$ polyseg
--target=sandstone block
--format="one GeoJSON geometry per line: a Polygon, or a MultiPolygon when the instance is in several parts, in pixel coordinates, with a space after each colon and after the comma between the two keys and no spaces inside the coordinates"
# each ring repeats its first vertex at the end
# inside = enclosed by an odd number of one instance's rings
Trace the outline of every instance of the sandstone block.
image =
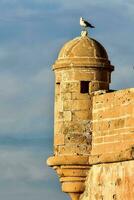
{"type": "Polygon", "coordinates": [[[58,122],[60,121],[56,122],[55,120],[54,127],[54,134],[58,134],[62,133],[62,130],[64,125],[62,121],[58,122]]]}
{"type": "Polygon", "coordinates": [[[83,94],[81,93],[77,93],[79,92],[75,93],[72,93],[72,100],[84,100],[85,98],[85,100],[89,99],[90,102],[90,97],[88,93],[83,94]]]}
{"type": "Polygon", "coordinates": [[[64,111],[63,114],[63,120],[66,121],[71,121],[72,117],[72,115],[71,111],[64,111]]]}
{"type": "Polygon", "coordinates": [[[73,70],[62,70],[62,80],[63,82],[67,81],[71,81],[74,80],[74,74],[73,70]]]}
{"type": "Polygon", "coordinates": [[[78,144],[76,145],[72,145],[66,144],[68,145],[59,146],[58,149],[59,155],[73,155],[71,154],[76,155],[88,155],[90,153],[91,147],[90,145],[81,145],[83,144],[79,145],[78,144]]]}
{"type": "Polygon", "coordinates": [[[65,137],[65,143],[68,144],[74,144],[72,143],[77,144],[89,144],[87,145],[91,144],[91,136],[90,138],[90,142],[89,139],[86,135],[74,133],[68,133],[65,137]]]}
{"type": "Polygon", "coordinates": [[[71,111],[72,110],[72,106],[73,102],[72,100],[67,100],[63,102],[63,110],[66,111],[71,111]]]}
{"type": "Polygon", "coordinates": [[[87,72],[80,70],[78,72],[78,70],[74,72],[74,80],[79,80],[80,81],[84,80],[85,81],[89,81],[94,80],[94,71],[89,71],[91,72],[87,71],[87,72]]]}
{"type": "Polygon", "coordinates": [[[73,111],[72,116],[72,118],[75,122],[75,120],[79,120],[78,121],[91,119],[92,115],[92,113],[87,110],[82,110],[84,111],[73,111]]]}
{"type": "Polygon", "coordinates": [[[61,95],[61,99],[62,101],[67,100],[71,100],[72,96],[72,93],[62,93],[61,95]]]}
{"type": "Polygon", "coordinates": [[[72,111],[79,110],[86,110],[87,109],[88,110],[90,106],[89,101],[87,100],[67,100],[63,102],[63,107],[64,111],[68,110],[72,111]]]}
{"type": "Polygon", "coordinates": [[[82,130],[81,122],[76,122],[70,121],[66,122],[68,121],[64,122],[64,124],[62,128],[62,133],[65,135],[69,133],[81,133],[83,129],[82,130]]]}
{"type": "Polygon", "coordinates": [[[60,134],[55,134],[54,139],[54,146],[60,145],[64,145],[64,135],[60,134]]]}
{"type": "Polygon", "coordinates": [[[95,72],[95,80],[102,81],[109,82],[109,74],[106,70],[102,70],[102,71],[99,70],[95,72]]]}
{"type": "Polygon", "coordinates": [[[72,106],[72,110],[86,110],[87,109],[88,110],[90,106],[89,101],[90,100],[74,100],[72,106]]]}
{"type": "Polygon", "coordinates": [[[125,122],[125,126],[128,127],[133,127],[134,129],[134,117],[128,117],[130,118],[126,118],[125,122]]]}
{"type": "Polygon", "coordinates": [[[64,93],[76,92],[80,91],[80,83],[78,81],[74,81],[72,82],[63,82],[61,86],[61,92],[64,93]]]}
{"type": "Polygon", "coordinates": [[[62,79],[62,76],[61,71],[57,71],[56,73],[55,71],[55,79],[56,83],[60,83],[62,79]]]}

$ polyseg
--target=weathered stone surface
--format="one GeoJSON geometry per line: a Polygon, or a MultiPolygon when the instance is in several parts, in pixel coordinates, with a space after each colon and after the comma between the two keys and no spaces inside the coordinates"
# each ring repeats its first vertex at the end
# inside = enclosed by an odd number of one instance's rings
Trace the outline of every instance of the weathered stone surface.
{"type": "Polygon", "coordinates": [[[91,100],[91,96],[87,93],[81,94],[83,93],[75,92],[77,93],[72,93],[72,100],[88,100],[90,104],[91,100]]]}
{"type": "Polygon", "coordinates": [[[54,69],[62,69],[62,67],[69,67],[67,68],[74,66],[84,66],[82,67],[88,66],[92,66],[92,69],[94,66],[101,67],[105,67],[109,69],[109,70],[113,70],[113,68],[110,64],[107,54],[103,46],[98,42],[97,41],[86,36],[84,37],[78,37],[66,43],[63,47],[60,52],[57,60],[54,65],[54,69]]]}
{"type": "Polygon", "coordinates": [[[60,145],[64,145],[65,144],[65,140],[64,135],[60,134],[55,134],[54,141],[54,145],[57,145],[55,146],[60,145]]]}
{"type": "Polygon", "coordinates": [[[132,160],[134,159],[134,146],[133,144],[130,148],[122,150],[123,151],[118,152],[114,152],[110,153],[110,151],[102,153],[103,154],[91,155],[89,157],[89,164],[92,165],[103,163],[107,163],[118,162],[132,160]]]}
{"type": "Polygon", "coordinates": [[[62,155],[88,155],[91,150],[91,145],[87,145],[87,143],[85,144],[79,144],[75,143],[74,145],[74,143],[68,144],[68,143],[65,145],[59,145],[58,148],[58,152],[59,156],[62,155]]]}
{"type": "Polygon", "coordinates": [[[72,82],[62,82],[61,92],[64,93],[76,92],[80,91],[80,82],[76,81],[72,82]]]}
{"type": "Polygon", "coordinates": [[[72,112],[72,117],[74,121],[78,121],[91,119],[92,116],[88,109],[85,110],[75,111],[72,112]]]}
{"type": "Polygon", "coordinates": [[[93,126],[92,150],[92,154],[96,154],[100,153],[100,154],[107,151],[110,152],[114,152],[118,151],[119,152],[130,147],[130,146],[134,144],[134,116],[133,118],[134,112],[134,89],[126,89],[124,90],[118,91],[110,93],[107,93],[93,97],[93,111],[92,109],[93,116],[92,120],[93,126]]]}
{"type": "Polygon", "coordinates": [[[74,73],[75,71],[74,76],[74,80],[82,80],[89,81],[94,80],[95,76],[95,72],[92,70],[83,70],[79,69],[81,70],[75,70],[74,73]]]}
{"type": "Polygon", "coordinates": [[[70,155],[72,156],[68,155],[63,155],[61,156],[57,156],[49,157],[47,161],[47,164],[50,166],[55,166],[57,169],[57,166],[65,167],[65,165],[68,169],[68,167],[73,169],[73,168],[76,169],[74,168],[78,169],[76,168],[82,168],[89,165],[89,157],[86,155],[82,156],[70,155]],[[67,167],[67,165],[68,165],[70,166],[67,167]]]}
{"type": "Polygon", "coordinates": [[[128,161],[124,162],[114,163],[104,164],[94,165],[89,171],[88,179],[87,179],[85,192],[82,194],[80,200],[101,200],[99,199],[108,200],[133,200],[134,198],[134,161],[128,161]]]}

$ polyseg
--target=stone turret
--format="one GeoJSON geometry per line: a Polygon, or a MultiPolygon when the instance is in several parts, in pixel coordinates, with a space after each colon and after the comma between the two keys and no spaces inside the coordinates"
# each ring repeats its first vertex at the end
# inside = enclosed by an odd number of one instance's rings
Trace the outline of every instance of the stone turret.
{"type": "Polygon", "coordinates": [[[111,65],[106,51],[102,45],[94,39],[90,38],[85,34],[72,40],[66,43],[61,50],[57,59],[53,66],[53,69],[55,73],[55,100],[54,133],[54,156],[48,159],[48,165],[52,166],[57,172],[60,177],[60,180],[62,184],[62,191],[69,193],[72,199],[78,199],[80,194],[84,191],[84,184],[87,172],[89,168],[89,164],[88,160],[92,147],[92,99],[94,92],[99,91],[107,92],[109,90],[109,86],[111,79],[111,73],[115,68],[111,65]]]}

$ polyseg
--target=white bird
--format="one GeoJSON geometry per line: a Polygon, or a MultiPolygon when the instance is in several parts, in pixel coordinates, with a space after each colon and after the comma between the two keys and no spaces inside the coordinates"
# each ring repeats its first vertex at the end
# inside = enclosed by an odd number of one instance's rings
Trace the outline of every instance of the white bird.
{"type": "Polygon", "coordinates": [[[84,26],[84,29],[88,27],[92,28],[96,28],[95,27],[81,17],[80,18],[80,24],[83,28],[84,26]]]}

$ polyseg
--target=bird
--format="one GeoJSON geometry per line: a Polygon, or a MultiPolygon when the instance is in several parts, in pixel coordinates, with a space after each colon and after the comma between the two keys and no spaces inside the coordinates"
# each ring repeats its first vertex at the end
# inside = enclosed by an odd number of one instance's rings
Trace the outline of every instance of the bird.
{"type": "Polygon", "coordinates": [[[96,27],[94,26],[87,21],[85,20],[81,17],[80,18],[80,27],[81,25],[84,29],[85,31],[87,27],[94,28],[96,27]]]}

